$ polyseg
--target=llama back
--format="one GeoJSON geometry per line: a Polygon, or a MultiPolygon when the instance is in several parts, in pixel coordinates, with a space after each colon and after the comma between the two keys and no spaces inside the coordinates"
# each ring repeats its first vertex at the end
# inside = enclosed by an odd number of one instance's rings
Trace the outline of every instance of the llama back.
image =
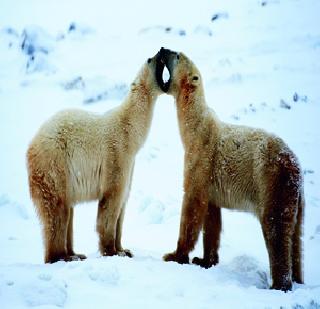
{"type": "Polygon", "coordinates": [[[276,185],[273,181],[282,169],[283,162],[282,158],[285,154],[296,169],[300,169],[298,159],[282,139],[261,129],[255,129],[244,126],[232,125],[222,123],[217,140],[219,141],[214,155],[215,163],[219,168],[213,170],[213,191],[212,196],[217,200],[216,202],[228,208],[233,208],[242,203],[242,210],[253,212],[260,217],[261,213],[260,207],[262,196],[266,192],[260,192],[262,187],[270,189],[276,185]]]}

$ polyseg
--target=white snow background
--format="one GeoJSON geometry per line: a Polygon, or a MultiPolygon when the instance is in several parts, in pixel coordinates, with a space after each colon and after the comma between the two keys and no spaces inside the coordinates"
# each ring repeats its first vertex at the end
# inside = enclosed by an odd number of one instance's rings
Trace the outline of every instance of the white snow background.
{"type": "MultiPolygon", "coordinates": [[[[100,0],[82,1],[0,0],[0,258],[0,308],[221,308],[320,308],[320,165],[319,161],[320,73],[320,0],[273,0],[175,1],[171,0],[107,1],[100,0]],[[162,262],[162,255],[175,249],[178,233],[182,197],[183,151],[179,135],[173,98],[164,94],[157,100],[150,134],[143,148],[137,156],[132,188],[124,222],[123,245],[134,253],[134,258],[118,257],[100,257],[95,226],[97,203],[78,205],[75,210],[75,250],[88,256],[87,261],[44,265],[40,225],[29,196],[27,178],[25,155],[29,141],[43,122],[56,112],[65,108],[75,107],[102,113],[121,103],[142,64],[159,50],[161,46],[186,53],[196,64],[202,73],[208,103],[223,121],[261,127],[282,137],[298,156],[305,174],[306,209],[304,231],[305,285],[295,285],[292,292],[285,293],[268,289],[270,278],[267,253],[258,221],[249,214],[223,210],[223,229],[220,253],[220,264],[207,270],[194,265],[183,265],[162,262]]],[[[202,255],[201,237],[191,256],[202,255]]]]}

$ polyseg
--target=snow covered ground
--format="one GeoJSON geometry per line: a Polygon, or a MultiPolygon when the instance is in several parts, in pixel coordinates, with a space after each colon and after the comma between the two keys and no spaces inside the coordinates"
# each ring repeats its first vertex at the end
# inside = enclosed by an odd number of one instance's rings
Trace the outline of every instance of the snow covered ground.
{"type": "MultiPolygon", "coordinates": [[[[161,1],[106,1],[102,0],[80,1],[0,0],[0,263],[0,308],[57,308],[307,308],[320,308],[320,166],[318,152],[320,145],[319,121],[320,113],[320,0],[313,0],[161,1]],[[89,255],[87,261],[44,265],[40,227],[28,191],[25,154],[29,142],[42,122],[62,108],[75,107],[102,113],[121,103],[130,85],[143,62],[158,51],[161,46],[184,52],[196,63],[203,75],[208,103],[224,121],[264,128],[281,136],[297,154],[305,173],[306,210],[304,239],[305,269],[305,285],[295,285],[292,292],[285,293],[268,289],[270,278],[267,254],[259,224],[251,215],[223,210],[223,230],[220,253],[220,264],[206,271],[196,266],[162,262],[162,255],[173,250],[177,241],[182,195],[183,150],[179,137],[173,98],[166,95],[161,96],[157,102],[150,134],[144,147],[138,155],[130,198],[128,202],[124,226],[123,244],[135,254],[133,259],[118,257],[103,258],[98,254],[95,227],[97,203],[79,205],[75,211],[75,251],[89,255]]],[[[201,240],[191,256],[202,254],[201,240]]]]}

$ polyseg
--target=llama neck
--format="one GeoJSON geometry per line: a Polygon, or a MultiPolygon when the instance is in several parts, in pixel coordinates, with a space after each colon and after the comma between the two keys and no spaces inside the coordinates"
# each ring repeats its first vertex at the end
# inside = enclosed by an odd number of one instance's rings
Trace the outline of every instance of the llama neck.
{"type": "Polygon", "coordinates": [[[209,108],[206,104],[204,96],[202,87],[200,87],[193,92],[187,94],[183,92],[178,93],[176,97],[176,102],[178,118],[180,133],[183,144],[185,148],[187,148],[193,145],[196,139],[195,136],[203,136],[200,132],[204,132],[209,125],[213,125],[216,126],[218,122],[218,119],[215,115],[209,108]]]}
{"type": "Polygon", "coordinates": [[[136,141],[138,147],[142,146],[146,139],[150,128],[154,109],[154,104],[157,98],[157,94],[150,90],[143,84],[133,86],[129,95],[124,105],[123,113],[122,117],[124,122],[132,136],[132,140],[136,141]]]}

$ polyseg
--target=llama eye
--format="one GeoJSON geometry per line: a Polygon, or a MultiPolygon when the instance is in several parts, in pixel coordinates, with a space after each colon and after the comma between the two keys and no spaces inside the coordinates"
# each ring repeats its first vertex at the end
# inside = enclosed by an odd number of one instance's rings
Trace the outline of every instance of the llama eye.
{"type": "Polygon", "coordinates": [[[199,79],[199,77],[197,76],[193,76],[193,81],[195,81],[199,79]]]}
{"type": "Polygon", "coordinates": [[[152,59],[150,58],[148,58],[147,63],[150,63],[152,59]]]}

